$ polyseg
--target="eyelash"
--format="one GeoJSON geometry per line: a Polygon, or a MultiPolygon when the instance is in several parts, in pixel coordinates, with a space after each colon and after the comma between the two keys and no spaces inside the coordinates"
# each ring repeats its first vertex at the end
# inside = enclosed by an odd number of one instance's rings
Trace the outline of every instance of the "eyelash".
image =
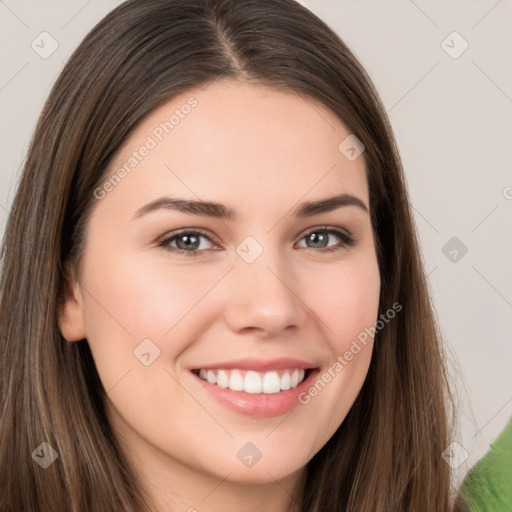
{"type": "MultiPolygon", "coordinates": [[[[320,226],[309,230],[302,235],[300,241],[312,233],[334,234],[341,239],[340,245],[318,250],[306,247],[306,249],[310,249],[316,252],[327,252],[329,253],[352,247],[357,241],[350,235],[341,229],[329,226],[320,226]]],[[[188,251],[175,247],[171,247],[169,244],[180,236],[187,234],[200,235],[204,237],[214,244],[218,245],[207,232],[199,228],[193,229],[183,229],[172,234],[172,236],[166,238],[159,243],[159,246],[163,247],[173,252],[190,257],[196,257],[203,254],[206,250],[198,250],[188,251]]]]}

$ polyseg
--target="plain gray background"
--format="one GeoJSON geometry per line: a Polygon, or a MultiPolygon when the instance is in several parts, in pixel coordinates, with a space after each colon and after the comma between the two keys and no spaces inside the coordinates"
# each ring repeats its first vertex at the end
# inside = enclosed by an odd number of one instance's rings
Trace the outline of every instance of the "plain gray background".
{"type": "MultiPolygon", "coordinates": [[[[301,2],[329,24],[352,49],[372,78],[382,98],[394,130],[403,161],[433,299],[449,354],[451,371],[460,396],[460,443],[469,456],[457,469],[455,478],[462,478],[468,467],[484,454],[512,414],[512,236],[512,58],[512,3],[506,0],[452,1],[305,0],[301,2]]],[[[15,188],[35,123],[52,85],[68,57],[88,31],[120,1],[96,0],[39,1],[0,0],[0,35],[1,43],[0,108],[1,112],[0,233],[4,230],[15,188]],[[41,55],[55,44],[59,45],[50,56],[41,55]]]]}

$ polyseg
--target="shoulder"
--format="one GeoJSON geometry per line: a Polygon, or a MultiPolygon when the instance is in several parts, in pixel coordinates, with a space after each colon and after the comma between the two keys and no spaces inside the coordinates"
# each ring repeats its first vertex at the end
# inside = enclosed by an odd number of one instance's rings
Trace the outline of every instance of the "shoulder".
{"type": "Polygon", "coordinates": [[[491,445],[490,449],[469,471],[463,482],[461,489],[461,494],[468,505],[471,511],[488,510],[512,510],[512,475],[512,417],[497,439],[491,445]]]}

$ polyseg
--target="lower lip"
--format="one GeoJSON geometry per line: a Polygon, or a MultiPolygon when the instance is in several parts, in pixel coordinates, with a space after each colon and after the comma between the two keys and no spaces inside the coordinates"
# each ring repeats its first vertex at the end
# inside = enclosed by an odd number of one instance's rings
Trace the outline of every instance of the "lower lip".
{"type": "Polygon", "coordinates": [[[208,393],[221,403],[230,409],[247,416],[256,417],[274,417],[286,414],[300,404],[298,396],[309,388],[315,377],[319,372],[316,368],[309,373],[308,377],[295,388],[277,393],[269,394],[254,394],[243,392],[234,391],[227,388],[223,388],[202,379],[194,373],[193,375],[208,393]]]}

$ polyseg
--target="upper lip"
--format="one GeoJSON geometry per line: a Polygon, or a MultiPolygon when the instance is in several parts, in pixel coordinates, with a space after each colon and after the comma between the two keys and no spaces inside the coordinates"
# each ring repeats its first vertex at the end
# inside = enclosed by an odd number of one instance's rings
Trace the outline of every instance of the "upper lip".
{"type": "Polygon", "coordinates": [[[209,369],[236,369],[260,371],[291,369],[312,369],[316,368],[316,365],[308,362],[293,358],[280,358],[270,359],[248,358],[234,360],[217,362],[212,364],[206,364],[192,368],[192,370],[209,369]]]}

